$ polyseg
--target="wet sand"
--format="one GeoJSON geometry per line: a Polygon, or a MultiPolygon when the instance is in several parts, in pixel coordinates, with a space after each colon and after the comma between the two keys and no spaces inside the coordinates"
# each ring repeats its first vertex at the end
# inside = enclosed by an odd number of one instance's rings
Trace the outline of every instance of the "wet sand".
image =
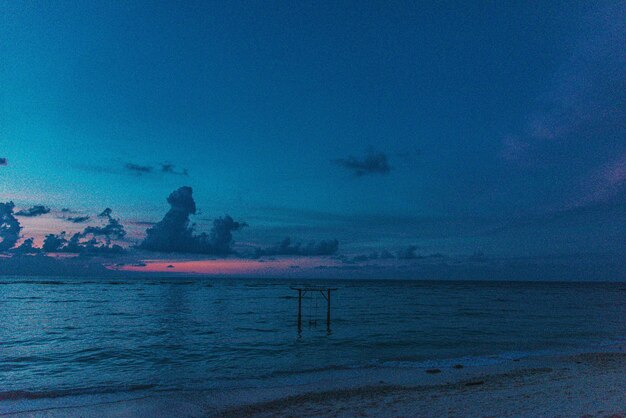
{"type": "Polygon", "coordinates": [[[590,353],[564,356],[525,358],[496,365],[468,367],[460,365],[439,369],[377,369],[347,376],[343,379],[322,377],[302,384],[224,391],[196,392],[183,392],[104,402],[95,398],[88,400],[68,399],[56,400],[54,404],[24,404],[0,411],[9,416],[80,416],[84,417],[129,416],[143,417],[150,416],[217,416],[224,417],[317,416],[332,417],[373,416],[439,417],[444,416],[565,416],[624,417],[626,413],[626,353],[622,352],[590,353]]]}
{"type": "Polygon", "coordinates": [[[535,361],[494,374],[481,374],[455,381],[453,373],[449,373],[450,381],[434,385],[405,386],[385,385],[340,391],[307,394],[255,405],[223,411],[222,416],[362,416],[416,416],[420,417],[463,416],[576,416],[624,416],[626,412],[626,353],[594,353],[546,362],[542,368],[541,361],[535,361]]]}

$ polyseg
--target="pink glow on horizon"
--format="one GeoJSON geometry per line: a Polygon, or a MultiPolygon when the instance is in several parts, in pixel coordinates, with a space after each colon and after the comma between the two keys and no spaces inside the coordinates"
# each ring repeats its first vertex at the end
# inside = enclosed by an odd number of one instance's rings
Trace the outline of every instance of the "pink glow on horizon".
{"type": "Polygon", "coordinates": [[[145,266],[133,265],[127,265],[123,266],[118,270],[139,272],[164,273],[213,274],[219,275],[226,274],[253,274],[279,272],[309,268],[322,264],[329,264],[328,260],[321,261],[317,258],[282,258],[280,259],[265,261],[245,259],[224,259],[202,260],[144,260],[145,266]]]}

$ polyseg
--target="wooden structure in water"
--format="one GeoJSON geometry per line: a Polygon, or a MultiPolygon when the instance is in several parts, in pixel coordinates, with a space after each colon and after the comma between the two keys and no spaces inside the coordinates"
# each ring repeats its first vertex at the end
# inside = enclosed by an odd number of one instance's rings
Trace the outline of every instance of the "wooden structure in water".
{"type": "Polygon", "coordinates": [[[303,286],[301,287],[291,287],[292,290],[298,291],[298,311],[297,318],[298,332],[301,332],[302,328],[302,299],[306,294],[308,292],[319,292],[323,296],[327,303],[327,312],[326,319],[327,331],[330,332],[331,316],[331,291],[337,290],[337,288],[332,288],[320,286],[303,286]]]}

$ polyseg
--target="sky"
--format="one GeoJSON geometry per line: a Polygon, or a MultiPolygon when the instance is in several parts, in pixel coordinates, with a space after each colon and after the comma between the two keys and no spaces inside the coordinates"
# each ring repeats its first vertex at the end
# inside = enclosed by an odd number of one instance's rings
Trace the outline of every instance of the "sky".
{"type": "Polygon", "coordinates": [[[626,12],[621,2],[538,1],[534,2],[361,2],[254,2],[18,2],[0,1],[0,203],[0,274],[105,274],[138,272],[260,276],[568,280],[625,280],[626,232],[626,12]]]}

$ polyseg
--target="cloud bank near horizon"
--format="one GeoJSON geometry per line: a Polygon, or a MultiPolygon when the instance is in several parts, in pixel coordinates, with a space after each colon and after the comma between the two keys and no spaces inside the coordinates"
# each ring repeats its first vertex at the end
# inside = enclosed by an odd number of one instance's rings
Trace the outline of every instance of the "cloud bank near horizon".
{"type": "Polygon", "coordinates": [[[213,225],[209,233],[195,234],[193,225],[190,226],[189,215],[196,215],[196,206],[191,186],[183,186],[170,194],[167,199],[170,209],[158,223],[147,229],[145,238],[138,247],[144,250],[165,253],[199,254],[214,255],[227,255],[235,252],[232,248],[233,238],[233,233],[248,225],[244,222],[238,222],[228,215],[214,220],[213,225]]]}
{"type": "Polygon", "coordinates": [[[324,256],[333,255],[337,253],[339,247],[339,243],[337,239],[329,240],[313,241],[304,245],[298,241],[294,243],[290,237],[287,237],[282,241],[273,246],[264,248],[257,248],[255,254],[257,258],[265,256],[293,255],[296,256],[324,256]]]}
{"type": "Polygon", "coordinates": [[[16,244],[20,236],[21,226],[19,222],[14,216],[13,211],[15,206],[13,202],[9,202],[5,203],[0,203],[0,252],[8,251],[16,244]]]}
{"type": "Polygon", "coordinates": [[[118,219],[112,217],[112,210],[107,208],[98,216],[107,219],[107,223],[102,226],[88,226],[81,232],[74,233],[68,240],[64,231],[58,234],[48,234],[45,238],[41,250],[45,253],[72,253],[86,255],[100,255],[123,254],[127,250],[120,245],[112,243],[112,239],[121,240],[126,236],[126,232],[123,226],[118,219]]]}
{"type": "Polygon", "coordinates": [[[39,216],[42,215],[49,213],[51,209],[48,207],[41,205],[36,205],[27,209],[23,209],[15,213],[16,216],[33,217],[39,216]]]}
{"type": "MultiPolygon", "coordinates": [[[[557,277],[559,272],[569,272],[578,278],[566,264],[560,269],[546,266],[558,265],[558,252],[577,247],[577,242],[596,235],[603,240],[589,246],[603,252],[613,249],[616,255],[625,247],[614,245],[625,230],[608,228],[606,220],[611,219],[614,224],[626,225],[624,213],[616,206],[583,207],[551,214],[497,223],[471,223],[468,219],[454,221],[452,225],[421,218],[391,217],[338,217],[332,214],[318,214],[314,216],[314,229],[291,229],[316,240],[298,241],[288,237],[273,245],[263,246],[269,236],[288,229],[258,229],[256,240],[248,241],[244,222],[236,221],[228,215],[213,220],[208,232],[198,232],[190,217],[198,212],[191,187],[180,187],[167,197],[170,208],[159,223],[139,223],[140,228],[149,225],[145,236],[133,247],[137,234],[128,235],[121,222],[108,207],[97,216],[104,221],[99,225],[88,225],[78,232],[70,234],[64,232],[48,234],[40,248],[35,245],[38,240],[21,236],[23,228],[16,216],[12,201],[0,205],[0,252],[4,253],[0,262],[0,272],[35,271],[25,266],[29,263],[39,266],[47,265],[36,257],[55,257],[55,252],[67,256],[77,256],[87,264],[94,263],[103,266],[133,266],[134,271],[160,272],[152,260],[167,260],[160,264],[175,266],[162,271],[176,273],[178,263],[187,260],[186,271],[197,267],[208,274],[212,267],[203,261],[222,259],[231,261],[232,271],[242,271],[237,267],[239,259],[253,273],[257,267],[259,274],[307,275],[317,277],[378,277],[397,274],[399,278],[429,273],[432,277],[466,278],[458,275],[466,269],[468,277],[486,278],[487,272],[506,272],[507,277],[519,277],[515,270],[534,272],[533,278],[557,277]],[[520,242],[521,248],[531,252],[530,243],[553,242],[553,257],[541,259],[521,265],[516,264],[514,255],[500,256],[492,252],[503,242],[520,242]],[[465,246],[454,253],[429,245],[443,239],[472,242],[472,247],[465,246]],[[369,225],[360,239],[367,242],[367,247],[354,247],[350,231],[356,223],[369,225]],[[344,254],[339,254],[339,240],[322,238],[326,234],[339,234],[343,231],[348,238],[348,245],[341,244],[344,254]],[[571,236],[567,226],[589,224],[590,229],[576,229],[578,236],[571,236]],[[279,271],[255,263],[267,263],[286,269],[279,271]],[[602,227],[602,235],[597,235],[593,225],[602,227]],[[244,233],[243,239],[233,240],[236,233],[244,233]],[[397,238],[384,241],[385,234],[397,238]],[[22,259],[8,263],[10,257],[22,259]],[[178,260],[168,254],[177,254],[178,260]],[[490,247],[483,246],[491,240],[490,247]]],[[[607,280],[619,279],[622,271],[611,264],[590,276],[607,280]]],[[[307,214],[287,212],[291,224],[307,214]]],[[[22,222],[47,222],[48,218],[25,217],[22,222]]],[[[589,254],[579,254],[580,260],[595,259],[589,254]]],[[[590,271],[583,266],[580,271],[590,271]]],[[[76,269],[81,263],[73,263],[76,269]]]]}

